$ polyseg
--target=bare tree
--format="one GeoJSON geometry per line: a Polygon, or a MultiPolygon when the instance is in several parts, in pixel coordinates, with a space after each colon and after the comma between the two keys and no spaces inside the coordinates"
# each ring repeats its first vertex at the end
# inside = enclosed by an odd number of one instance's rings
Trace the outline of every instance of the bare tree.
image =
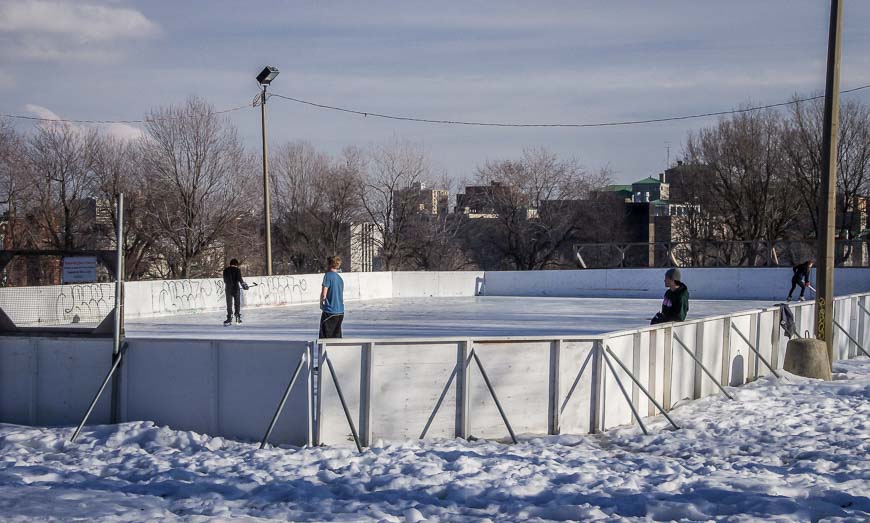
{"type": "Polygon", "coordinates": [[[582,240],[591,223],[589,198],[593,191],[607,184],[610,175],[605,171],[586,173],[575,159],[560,160],[554,153],[542,148],[524,150],[521,159],[489,162],[477,170],[477,181],[489,188],[480,192],[478,206],[493,218],[472,221],[478,230],[472,241],[485,245],[509,267],[521,270],[536,270],[563,266],[568,258],[573,258],[571,251],[573,243],[582,240]]]}
{"type": "Polygon", "coordinates": [[[346,248],[349,244],[350,227],[359,214],[358,191],[363,166],[361,153],[355,149],[346,149],[340,158],[333,160],[328,155],[318,152],[308,143],[297,142],[284,145],[274,154],[271,162],[274,191],[276,198],[276,219],[275,233],[279,259],[286,259],[296,272],[319,271],[325,268],[326,257],[332,254],[350,255],[346,248]]]}
{"type": "Polygon", "coordinates": [[[225,118],[215,114],[211,106],[194,96],[181,105],[154,110],[146,118],[147,135],[143,143],[143,156],[146,173],[148,198],[147,217],[155,227],[161,241],[161,248],[171,277],[186,278],[209,275],[223,264],[224,234],[236,222],[252,212],[254,171],[251,158],[245,151],[234,126],[225,118]]]}
{"type": "Polygon", "coordinates": [[[97,182],[96,203],[99,210],[108,214],[108,224],[99,211],[97,218],[98,231],[109,244],[115,239],[118,220],[116,202],[116,195],[123,193],[125,197],[124,210],[124,241],[125,279],[138,280],[151,276],[159,263],[159,257],[154,248],[157,232],[148,216],[148,195],[142,159],[143,150],[138,142],[120,139],[104,135],[99,138],[95,151],[94,169],[97,182]]]}
{"type": "Polygon", "coordinates": [[[20,228],[17,224],[19,210],[25,207],[29,191],[33,189],[33,180],[27,168],[25,157],[25,140],[4,120],[0,120],[0,219],[6,222],[0,242],[0,247],[20,247],[18,240],[18,233],[20,228]]]}
{"type": "Polygon", "coordinates": [[[91,229],[93,222],[88,216],[93,204],[92,198],[96,188],[96,180],[93,169],[97,135],[96,131],[80,128],[64,123],[48,123],[38,127],[28,141],[27,160],[35,182],[36,207],[34,211],[37,226],[32,229],[32,234],[43,235],[49,246],[58,249],[70,250],[88,247],[93,247],[91,229]]]}
{"type": "MultiPolygon", "coordinates": [[[[854,206],[855,197],[870,192],[870,109],[858,100],[846,100],[841,103],[839,115],[837,189],[838,197],[838,236],[845,237],[856,225],[853,221],[856,213],[854,206]]],[[[808,102],[796,102],[790,106],[790,115],[785,128],[785,145],[790,168],[790,179],[798,190],[800,200],[809,217],[813,232],[818,235],[820,205],[822,133],[824,107],[822,99],[808,102]]]]}
{"type": "Polygon", "coordinates": [[[374,147],[371,152],[369,165],[361,184],[359,192],[365,218],[373,223],[379,237],[376,241],[381,249],[384,270],[396,270],[401,268],[409,254],[407,241],[409,228],[419,211],[414,193],[407,190],[416,184],[424,184],[430,179],[430,169],[428,160],[421,146],[409,142],[397,140],[391,143],[374,147]]]}
{"type": "MultiPolygon", "coordinates": [[[[440,201],[431,209],[427,206],[423,211],[419,211],[419,205],[432,194],[440,199],[443,194],[423,192],[419,193],[422,197],[417,200],[418,208],[406,227],[403,242],[406,246],[407,252],[403,268],[409,270],[440,271],[450,271],[467,269],[473,266],[464,242],[465,222],[460,214],[449,214],[449,194],[455,191],[455,181],[443,174],[433,186],[438,190],[447,192],[447,205],[442,206],[440,201]]],[[[408,195],[414,195],[412,190],[408,195]]]]}
{"type": "MultiPolygon", "coordinates": [[[[782,137],[783,122],[778,112],[768,110],[742,113],[721,120],[714,126],[689,134],[685,148],[689,163],[705,165],[711,173],[708,189],[710,196],[707,206],[716,220],[723,240],[781,240],[797,219],[797,196],[787,177],[787,165],[782,137]]],[[[761,244],[744,243],[736,261],[753,264],[763,253],[761,244]]]]}

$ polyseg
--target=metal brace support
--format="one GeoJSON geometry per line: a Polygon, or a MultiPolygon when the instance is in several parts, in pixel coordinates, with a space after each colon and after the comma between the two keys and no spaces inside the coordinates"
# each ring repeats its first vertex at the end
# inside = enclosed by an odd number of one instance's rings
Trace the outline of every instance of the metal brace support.
{"type": "Polygon", "coordinates": [[[286,402],[297,380],[303,365],[307,360],[307,350],[301,357],[292,375],[292,377],[279,403],[275,413],[264,436],[261,441],[260,449],[264,449],[273,430],[282,412],[286,402]]]}
{"type": "Polygon", "coordinates": [[[608,346],[606,346],[606,351],[628,375],[637,386],[656,407],[663,416],[670,422],[674,429],[678,429],[680,428],[671,418],[661,405],[657,402],[653,396],[640,382],[628,369],[608,346]]]}
{"type": "Polygon", "coordinates": [[[692,352],[679,337],[675,332],[673,337],[678,343],[685,351],[701,368],[714,383],[723,393],[727,398],[731,400],[735,400],[735,398],[730,394],[727,391],[712,375],[710,372],[696,356],[692,352]]]}
{"type": "MultiPolygon", "coordinates": [[[[451,374],[445,386],[442,391],[440,396],[432,412],[429,417],[425,426],[418,439],[424,439],[427,433],[451,386],[458,372],[458,365],[455,365],[451,374]]],[[[470,354],[465,363],[466,368],[470,363],[472,357],[470,354]]]]}
{"type": "Polygon", "coordinates": [[[610,370],[626,401],[631,411],[642,430],[645,435],[648,435],[649,433],[634,405],[632,402],[630,397],[618,376],[615,369],[606,353],[602,350],[601,354],[605,362],[610,370]]]}
{"type": "MultiPolygon", "coordinates": [[[[356,446],[359,452],[362,453],[362,448],[357,430],[354,424],[339,383],[332,363],[327,353],[323,351],[323,361],[326,363],[332,378],[337,393],[352,434],[356,446]]],[[[322,390],[318,392],[322,395],[322,390]]]]}
{"type": "Polygon", "coordinates": [[[833,320],[834,325],[854,343],[858,349],[862,352],[867,356],[870,357],[870,353],[865,350],[862,345],[857,342],[837,321],[838,320],[833,320]]]}
{"type": "Polygon", "coordinates": [[[506,427],[514,444],[518,443],[516,436],[500,402],[497,396],[486,372],[481,362],[474,349],[472,349],[471,354],[475,361],[480,371],[486,385],[496,405],[506,427]]]}
{"type": "Polygon", "coordinates": [[[730,323],[732,328],[743,340],[747,345],[758,357],[764,364],[772,372],[774,376],[781,379],[782,377],[761,354],[759,350],[755,347],[739,329],[734,323],[730,323]]]}
{"type": "Polygon", "coordinates": [[[112,379],[115,373],[119,367],[128,347],[128,342],[124,342],[113,364],[89,406],[81,421],[69,441],[74,443],[92,413],[96,405],[107,386],[112,379]]]}

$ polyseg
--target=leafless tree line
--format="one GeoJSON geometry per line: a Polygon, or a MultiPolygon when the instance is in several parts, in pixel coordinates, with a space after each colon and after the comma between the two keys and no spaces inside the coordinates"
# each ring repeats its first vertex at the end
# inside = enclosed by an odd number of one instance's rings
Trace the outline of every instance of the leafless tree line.
{"type": "Polygon", "coordinates": [[[126,277],[130,279],[153,278],[184,278],[213,274],[223,265],[225,248],[249,241],[246,229],[252,221],[254,159],[243,147],[234,127],[225,119],[215,115],[210,105],[193,97],[182,105],[157,109],[146,116],[146,134],[139,140],[120,140],[92,129],[62,122],[46,122],[25,135],[16,133],[7,123],[0,127],[0,178],[5,221],[4,248],[72,251],[82,249],[113,248],[116,222],[114,200],[117,193],[125,193],[125,243],[126,277]]]}
{"type": "MultiPolygon", "coordinates": [[[[813,239],[818,236],[819,223],[823,102],[818,100],[809,102],[796,101],[784,112],[769,110],[746,112],[722,119],[717,123],[688,135],[685,145],[686,169],[690,175],[682,177],[679,190],[671,196],[691,204],[686,222],[685,240],[709,240],[764,241],[813,239]]],[[[867,212],[857,197],[870,195],[870,109],[859,101],[852,99],[841,102],[839,117],[837,191],[837,237],[849,241],[861,232],[861,214],[867,212]]],[[[733,263],[742,263],[761,255],[750,242],[741,251],[734,253],[733,263]]]]}
{"type": "MultiPolygon", "coordinates": [[[[259,155],[245,149],[234,126],[202,100],[193,97],[182,104],[153,110],[147,115],[142,138],[122,141],[87,127],[48,122],[22,134],[6,123],[0,121],[0,206],[6,220],[2,247],[70,250],[111,246],[114,238],[114,194],[125,193],[126,269],[128,279],[214,277],[229,257],[240,258],[251,273],[264,272],[261,167],[259,155]]],[[[478,167],[467,182],[482,187],[473,204],[480,219],[462,213],[422,212],[418,193],[408,188],[424,186],[456,191],[455,183],[434,169],[431,158],[421,145],[398,140],[365,148],[350,147],[332,156],[301,140],[271,148],[273,267],[278,274],[323,271],[326,256],[336,253],[350,256],[354,224],[369,223],[383,270],[536,269],[576,267],[572,246],[578,243],[617,241],[625,239],[625,207],[617,206],[599,190],[611,181],[608,170],[589,172],[574,158],[562,158],[543,148],[525,150],[515,158],[490,161],[478,167]]],[[[681,233],[686,240],[770,240],[812,238],[817,232],[822,103],[797,101],[786,112],[756,111],[736,114],[687,136],[680,179],[674,181],[672,199],[687,206],[681,233]]],[[[848,100],[841,105],[839,134],[838,225],[842,236],[854,232],[855,197],[870,193],[870,110],[858,101],[848,100]]],[[[734,264],[757,255],[750,249],[735,254],[734,264]]]]}

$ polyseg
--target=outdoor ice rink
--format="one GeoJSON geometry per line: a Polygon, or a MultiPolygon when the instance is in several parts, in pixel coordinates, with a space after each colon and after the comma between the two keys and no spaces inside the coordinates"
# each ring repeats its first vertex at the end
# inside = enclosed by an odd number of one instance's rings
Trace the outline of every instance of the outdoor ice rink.
{"type": "MultiPolygon", "coordinates": [[[[646,326],[650,318],[661,308],[661,299],[598,298],[456,297],[452,298],[400,298],[347,302],[343,333],[345,338],[379,338],[529,336],[591,335],[646,326]]],[[[243,308],[243,325],[223,327],[224,313],[215,311],[126,320],[126,333],[128,337],[268,339],[308,340],[317,338],[320,313],[316,303],[278,307],[243,308]]],[[[770,301],[728,300],[691,300],[688,319],[698,318],[772,306],[770,301]]]]}

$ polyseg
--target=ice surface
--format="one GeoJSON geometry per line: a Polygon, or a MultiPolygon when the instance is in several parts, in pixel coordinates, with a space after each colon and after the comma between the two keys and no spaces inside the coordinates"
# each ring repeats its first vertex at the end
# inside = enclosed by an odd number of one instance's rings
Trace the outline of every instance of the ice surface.
{"type": "Polygon", "coordinates": [[[787,375],[783,381],[768,377],[733,391],[736,402],[713,396],[677,407],[671,415],[682,428],[672,432],[663,418],[650,419],[651,435],[645,436],[635,427],[623,427],[598,436],[523,437],[517,446],[490,441],[441,440],[379,443],[360,454],[349,448],[259,449],[254,445],[172,430],[145,422],[87,428],[76,445],[67,442],[72,428],[33,428],[0,424],[0,519],[6,521],[203,521],[211,517],[218,521],[549,521],[586,520],[867,521],[870,517],[870,360],[865,358],[836,364],[835,382],[821,382],[787,375]]]}
{"type": "MultiPolygon", "coordinates": [[[[446,337],[591,335],[648,325],[651,317],[660,310],[662,301],[647,299],[481,297],[427,298],[389,299],[348,302],[343,327],[344,338],[446,337]]],[[[223,327],[224,311],[128,320],[126,324],[127,335],[132,337],[213,338],[239,338],[311,340],[317,337],[320,312],[316,304],[280,307],[243,309],[244,322],[241,326],[223,327]]],[[[772,306],[771,302],[714,300],[691,300],[689,319],[772,306]]]]}

